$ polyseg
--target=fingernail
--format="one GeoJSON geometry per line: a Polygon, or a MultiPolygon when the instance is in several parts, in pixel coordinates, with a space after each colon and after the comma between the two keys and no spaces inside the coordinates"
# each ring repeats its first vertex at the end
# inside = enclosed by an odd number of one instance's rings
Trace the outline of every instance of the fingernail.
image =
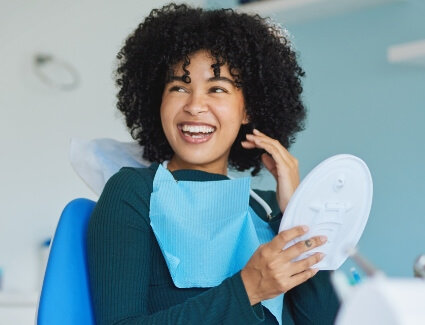
{"type": "Polygon", "coordinates": [[[313,271],[313,275],[318,274],[316,273],[320,270],[318,268],[314,268],[312,269],[313,271]]]}
{"type": "Polygon", "coordinates": [[[321,261],[322,259],[327,255],[323,253],[319,253],[319,257],[321,261]]]}
{"type": "Polygon", "coordinates": [[[319,236],[320,241],[323,243],[327,242],[327,237],[325,236],[319,236]]]}
{"type": "Polygon", "coordinates": [[[305,232],[308,232],[309,231],[309,227],[305,225],[303,225],[302,228],[305,232]]]}

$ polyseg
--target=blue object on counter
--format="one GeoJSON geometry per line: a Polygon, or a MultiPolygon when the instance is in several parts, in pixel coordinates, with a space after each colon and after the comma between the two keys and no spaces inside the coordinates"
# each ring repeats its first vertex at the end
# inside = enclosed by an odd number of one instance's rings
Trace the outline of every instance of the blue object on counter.
{"type": "Polygon", "coordinates": [[[355,268],[353,266],[350,270],[354,280],[354,284],[356,284],[356,285],[361,283],[361,278],[359,274],[355,268]]]}

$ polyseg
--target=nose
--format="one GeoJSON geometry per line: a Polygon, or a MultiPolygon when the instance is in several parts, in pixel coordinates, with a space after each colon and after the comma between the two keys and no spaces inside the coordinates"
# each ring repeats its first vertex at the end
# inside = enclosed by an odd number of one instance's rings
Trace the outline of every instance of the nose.
{"type": "Polygon", "coordinates": [[[205,99],[202,95],[198,94],[191,94],[186,102],[184,107],[184,111],[192,115],[196,115],[200,113],[206,112],[208,111],[208,107],[207,103],[205,99]]]}

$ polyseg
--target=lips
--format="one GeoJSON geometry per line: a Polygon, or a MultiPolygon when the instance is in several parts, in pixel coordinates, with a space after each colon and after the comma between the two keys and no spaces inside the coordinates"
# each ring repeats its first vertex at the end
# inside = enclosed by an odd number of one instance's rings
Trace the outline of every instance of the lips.
{"type": "Polygon", "coordinates": [[[214,133],[216,129],[216,128],[210,125],[206,124],[195,124],[183,123],[178,125],[180,132],[184,139],[185,140],[191,143],[201,143],[206,141],[209,140],[214,133]]]}

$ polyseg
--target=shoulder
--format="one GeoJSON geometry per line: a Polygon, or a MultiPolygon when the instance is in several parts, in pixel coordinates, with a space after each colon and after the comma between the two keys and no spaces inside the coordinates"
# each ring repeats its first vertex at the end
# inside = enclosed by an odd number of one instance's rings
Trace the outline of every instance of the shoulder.
{"type": "Polygon", "coordinates": [[[145,210],[149,208],[150,198],[153,188],[153,180],[159,164],[155,163],[146,168],[136,168],[126,167],[122,168],[108,180],[99,198],[97,206],[103,207],[104,206],[111,207],[111,205],[115,207],[124,206],[122,205],[138,207],[143,206],[145,210]]]}
{"type": "Polygon", "coordinates": [[[121,169],[108,180],[100,196],[92,215],[91,220],[91,225],[110,223],[126,225],[135,225],[139,229],[149,229],[149,217],[150,197],[153,185],[153,180],[158,164],[153,164],[147,168],[135,168],[125,167],[121,169]]]}
{"type": "Polygon", "coordinates": [[[152,163],[149,167],[145,168],[141,168],[125,167],[122,168],[108,180],[102,193],[103,196],[105,193],[116,192],[129,192],[127,191],[146,193],[151,193],[153,181],[156,171],[158,167],[158,163],[152,163]]]}

